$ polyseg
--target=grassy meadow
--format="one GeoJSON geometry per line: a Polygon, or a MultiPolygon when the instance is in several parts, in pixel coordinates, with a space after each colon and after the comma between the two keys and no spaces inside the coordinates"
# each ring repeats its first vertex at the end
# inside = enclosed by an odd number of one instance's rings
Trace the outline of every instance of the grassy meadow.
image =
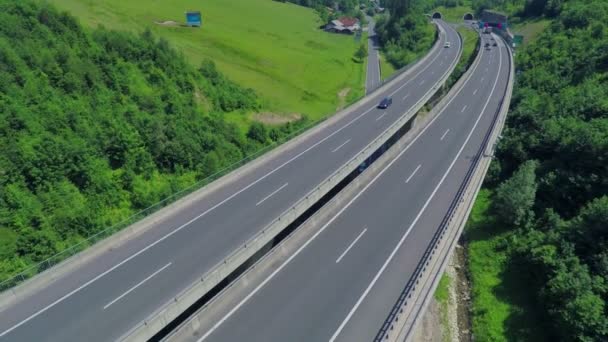
{"type": "Polygon", "coordinates": [[[167,39],[173,46],[180,50],[193,65],[198,66],[204,58],[211,58],[229,78],[246,87],[252,88],[261,96],[264,110],[280,114],[297,113],[307,115],[314,120],[335,111],[342,101],[351,102],[364,93],[365,63],[354,63],[352,57],[360,42],[356,42],[353,37],[327,33],[317,28],[322,24],[314,11],[308,8],[269,0],[171,0],[48,0],[58,7],[78,17],[82,24],[92,27],[100,25],[113,29],[141,32],[148,28],[157,36],[167,39]],[[181,26],[185,21],[186,10],[201,10],[204,22],[201,28],[190,28],[181,26]],[[343,100],[338,94],[347,88],[351,89],[343,100]]]}

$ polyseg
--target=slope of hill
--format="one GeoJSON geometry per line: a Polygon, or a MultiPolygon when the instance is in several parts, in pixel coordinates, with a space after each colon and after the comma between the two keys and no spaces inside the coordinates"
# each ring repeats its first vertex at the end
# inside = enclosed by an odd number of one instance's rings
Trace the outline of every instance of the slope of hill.
{"type": "Polygon", "coordinates": [[[155,35],[166,38],[172,45],[182,52],[193,65],[198,66],[204,58],[211,58],[229,78],[244,86],[252,88],[261,96],[263,109],[279,113],[302,113],[314,119],[334,111],[340,103],[339,92],[349,88],[349,100],[355,99],[363,94],[365,75],[364,64],[352,62],[352,55],[361,42],[354,41],[353,37],[326,33],[317,28],[322,24],[314,10],[292,4],[268,0],[177,0],[173,1],[117,0],[83,1],[79,0],[50,0],[50,2],[78,17],[82,23],[91,27],[102,25],[108,28],[126,30],[137,33],[150,29],[155,35]],[[187,10],[201,10],[204,24],[201,29],[181,27],[187,10]]]}
{"type": "Polygon", "coordinates": [[[472,308],[474,337],[479,340],[506,341],[606,341],[608,337],[608,163],[608,26],[608,3],[603,0],[578,0],[556,1],[539,0],[526,3],[519,12],[524,16],[541,17],[535,21],[546,27],[532,42],[517,51],[516,64],[518,72],[510,113],[485,185],[489,190],[476,204],[483,217],[469,223],[468,240],[469,269],[473,285],[472,308]]]}
{"type": "Polygon", "coordinates": [[[204,61],[198,70],[193,67],[165,41],[156,39],[149,31],[139,35],[99,29],[92,32],[83,29],[74,18],[47,5],[26,1],[0,0],[0,83],[0,240],[0,282],[12,274],[46,258],[108,227],[237,161],[284,135],[297,123],[269,129],[255,123],[246,135],[223,118],[226,112],[255,111],[260,107],[255,93],[227,80],[210,61],[204,61]]]}

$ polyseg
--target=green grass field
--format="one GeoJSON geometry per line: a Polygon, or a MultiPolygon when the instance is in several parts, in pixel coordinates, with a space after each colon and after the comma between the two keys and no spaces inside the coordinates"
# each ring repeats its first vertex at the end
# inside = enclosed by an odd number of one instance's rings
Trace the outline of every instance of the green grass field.
{"type": "Polygon", "coordinates": [[[489,212],[491,200],[491,192],[483,188],[478,195],[465,230],[468,243],[468,268],[471,279],[472,303],[471,318],[473,335],[477,341],[545,341],[547,337],[543,334],[540,316],[533,304],[533,295],[526,286],[526,276],[519,274],[509,262],[509,257],[506,239],[514,233],[499,226],[489,212]]]}
{"type": "Polygon", "coordinates": [[[197,67],[204,58],[211,58],[225,74],[241,85],[255,89],[262,99],[265,110],[277,113],[300,113],[308,115],[313,120],[335,111],[340,102],[338,93],[348,87],[347,103],[364,94],[365,64],[352,62],[352,57],[360,42],[356,42],[353,37],[327,33],[317,28],[322,24],[313,10],[296,5],[268,0],[207,0],[203,1],[187,0],[48,0],[53,4],[79,18],[81,23],[93,27],[100,25],[113,29],[141,32],[148,28],[157,36],[165,38],[178,49],[197,67]],[[186,10],[201,10],[203,17],[203,28],[189,28],[176,25],[161,25],[156,22],[173,21],[177,23],[184,23],[186,10]]]}
{"type": "Polygon", "coordinates": [[[384,55],[384,53],[380,52],[379,58],[380,64],[381,78],[382,80],[386,79],[394,74],[396,70],[394,66],[386,60],[386,58],[384,55]]]}

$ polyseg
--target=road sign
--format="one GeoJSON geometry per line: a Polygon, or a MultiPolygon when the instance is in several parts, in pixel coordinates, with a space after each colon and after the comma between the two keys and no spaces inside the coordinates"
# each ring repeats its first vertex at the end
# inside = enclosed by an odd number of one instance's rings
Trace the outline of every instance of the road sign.
{"type": "Polygon", "coordinates": [[[514,35],[513,42],[516,45],[514,46],[519,46],[523,44],[523,39],[524,39],[523,35],[514,35]]]}

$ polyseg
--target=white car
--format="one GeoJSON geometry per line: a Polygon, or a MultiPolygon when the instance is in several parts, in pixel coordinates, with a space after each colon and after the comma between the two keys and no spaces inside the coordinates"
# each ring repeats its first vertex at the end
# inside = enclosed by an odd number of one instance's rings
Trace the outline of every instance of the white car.
{"type": "Polygon", "coordinates": [[[450,42],[445,42],[444,47],[445,48],[449,48],[450,46],[450,42]]]}

